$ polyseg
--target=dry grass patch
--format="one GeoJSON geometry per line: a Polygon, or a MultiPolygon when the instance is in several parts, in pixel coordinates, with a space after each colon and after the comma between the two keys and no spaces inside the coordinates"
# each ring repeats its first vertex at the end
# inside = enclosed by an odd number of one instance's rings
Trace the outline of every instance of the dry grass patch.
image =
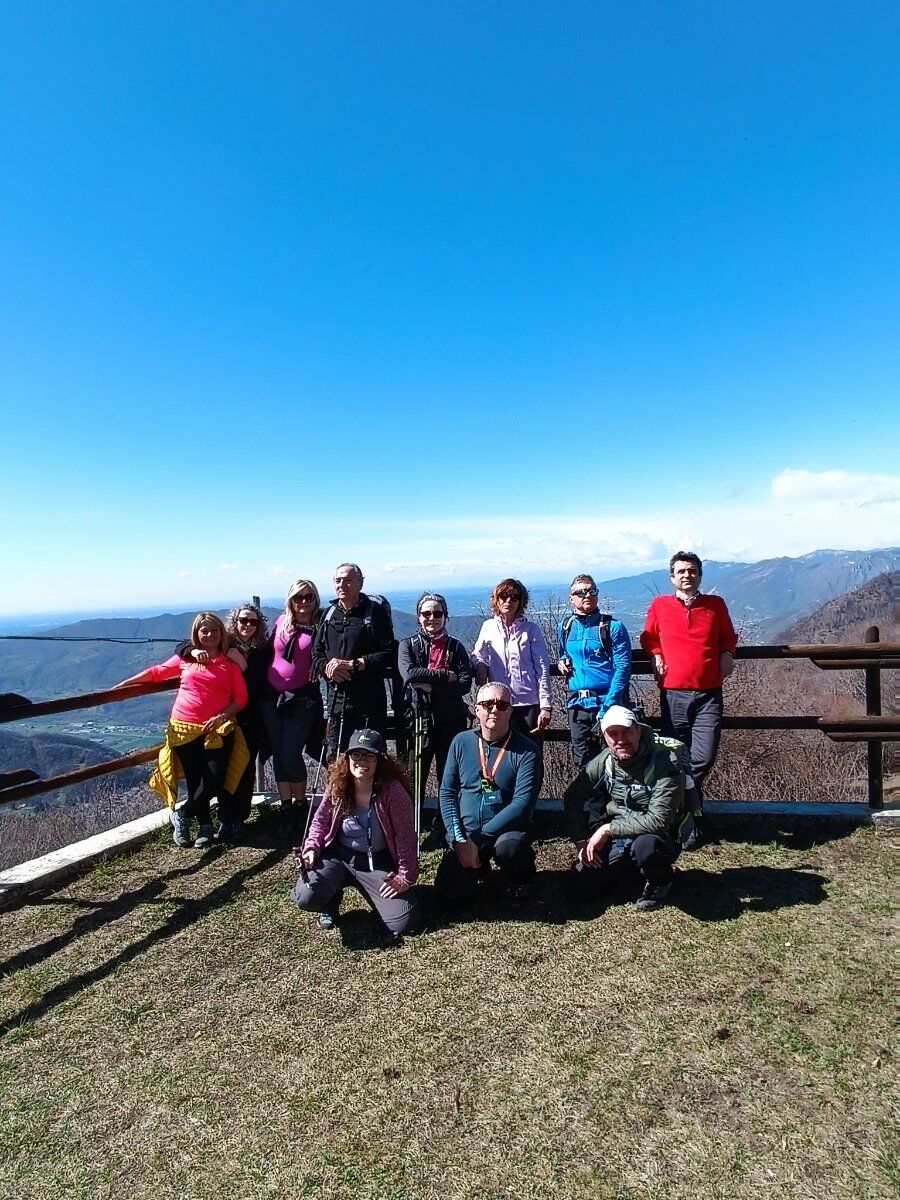
{"type": "Polygon", "coordinates": [[[362,901],[348,899],[340,936],[324,937],[290,904],[291,860],[265,841],[222,854],[178,853],[161,838],[136,855],[106,864],[59,892],[2,914],[0,1196],[278,1199],[290,1197],[673,1197],[894,1197],[897,1182],[890,1116],[896,1096],[887,1029],[893,1001],[889,968],[891,844],[866,829],[814,843],[776,830],[754,841],[730,841],[683,860],[672,908],[638,915],[627,897],[573,914],[563,903],[559,881],[570,857],[562,841],[543,842],[536,899],[520,910],[502,902],[453,924],[436,921],[422,937],[388,947],[362,901]]]}

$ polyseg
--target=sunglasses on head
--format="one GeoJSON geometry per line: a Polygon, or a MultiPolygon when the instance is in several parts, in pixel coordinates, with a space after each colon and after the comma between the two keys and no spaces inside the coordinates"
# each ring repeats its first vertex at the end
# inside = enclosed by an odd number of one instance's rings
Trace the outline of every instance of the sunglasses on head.
{"type": "Polygon", "coordinates": [[[585,598],[598,595],[598,590],[596,586],[585,588],[573,589],[570,594],[571,596],[576,597],[585,598]]]}
{"type": "Polygon", "coordinates": [[[495,709],[500,712],[504,712],[510,709],[510,702],[500,699],[489,699],[482,701],[477,701],[478,706],[482,707],[489,711],[495,709]]]}

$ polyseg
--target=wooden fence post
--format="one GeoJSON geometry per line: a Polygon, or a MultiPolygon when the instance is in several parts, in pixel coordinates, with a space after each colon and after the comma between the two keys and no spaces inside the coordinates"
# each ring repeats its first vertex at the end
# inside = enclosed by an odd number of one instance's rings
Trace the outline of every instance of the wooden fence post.
{"type": "MultiPolygon", "coordinates": [[[[867,748],[868,804],[874,810],[883,808],[883,744],[879,740],[868,740],[867,748]]],[[[880,671],[877,666],[865,668],[866,716],[882,716],[880,671]]],[[[878,626],[871,626],[865,632],[865,643],[878,643],[880,639],[880,631],[878,626]]]]}

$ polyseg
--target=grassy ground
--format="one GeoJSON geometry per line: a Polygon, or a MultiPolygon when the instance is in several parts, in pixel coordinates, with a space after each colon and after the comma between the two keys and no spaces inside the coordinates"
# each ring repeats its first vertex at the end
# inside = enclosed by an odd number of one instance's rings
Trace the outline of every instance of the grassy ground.
{"type": "MultiPolygon", "coordinates": [[[[626,895],[575,915],[562,902],[559,879],[570,858],[563,842],[547,839],[539,849],[540,879],[534,900],[520,910],[502,900],[453,924],[433,919],[425,935],[388,948],[360,900],[347,898],[341,934],[324,937],[288,901],[291,861],[266,838],[263,823],[257,844],[221,854],[178,852],[161,838],[137,854],[108,863],[63,890],[0,915],[3,986],[0,1001],[0,1197],[193,1198],[592,1197],[894,1197],[899,1183],[890,1123],[897,1099],[888,1029],[893,1005],[890,969],[892,845],[868,829],[811,838],[773,830],[746,841],[746,831],[683,860],[671,908],[639,915],[626,895]]],[[[425,882],[432,880],[437,856],[426,860],[425,882]]]]}

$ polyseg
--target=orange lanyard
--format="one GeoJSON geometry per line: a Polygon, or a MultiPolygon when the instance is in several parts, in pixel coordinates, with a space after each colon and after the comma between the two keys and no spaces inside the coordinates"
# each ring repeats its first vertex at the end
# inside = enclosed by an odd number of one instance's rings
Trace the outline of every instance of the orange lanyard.
{"type": "Polygon", "coordinates": [[[510,734],[508,733],[500,750],[500,752],[494,764],[493,771],[489,772],[487,766],[484,748],[484,740],[480,735],[478,740],[481,771],[482,777],[493,787],[498,769],[506,752],[506,748],[509,740],[510,734]]]}

